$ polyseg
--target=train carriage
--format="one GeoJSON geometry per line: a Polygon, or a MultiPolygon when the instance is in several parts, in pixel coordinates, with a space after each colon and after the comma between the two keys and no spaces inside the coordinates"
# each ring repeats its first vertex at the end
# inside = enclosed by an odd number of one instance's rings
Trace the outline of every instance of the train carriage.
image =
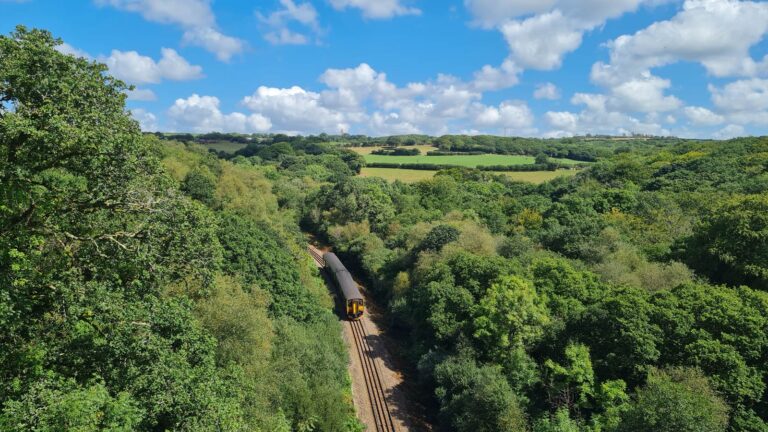
{"type": "Polygon", "coordinates": [[[354,320],[358,319],[363,315],[365,308],[365,302],[357,284],[337,256],[333,253],[324,253],[323,258],[326,267],[333,277],[336,284],[344,298],[345,312],[348,318],[354,320]]]}

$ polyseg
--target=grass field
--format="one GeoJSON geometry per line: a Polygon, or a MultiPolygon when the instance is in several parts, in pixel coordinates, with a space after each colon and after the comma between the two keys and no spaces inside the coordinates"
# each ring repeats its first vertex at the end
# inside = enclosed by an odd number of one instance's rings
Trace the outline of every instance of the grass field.
{"type": "MultiPolygon", "coordinates": [[[[448,165],[453,165],[473,168],[479,166],[504,165],[525,165],[535,163],[535,158],[531,156],[487,154],[477,155],[426,156],[427,151],[435,150],[434,147],[423,145],[425,146],[413,146],[422,152],[422,156],[396,156],[378,155],[370,154],[375,150],[382,147],[356,147],[350,149],[364,156],[367,163],[423,164],[448,165]]],[[[551,160],[567,165],[578,164],[580,162],[568,159],[553,159],[551,160]]]]}
{"type": "Polygon", "coordinates": [[[230,154],[234,154],[237,151],[247,146],[247,144],[236,143],[232,142],[218,142],[214,143],[207,143],[203,145],[209,149],[213,149],[218,152],[223,151],[230,154]]]}
{"type": "MultiPolygon", "coordinates": [[[[437,171],[401,169],[381,168],[363,168],[360,175],[363,177],[380,177],[390,181],[398,180],[409,183],[432,178],[437,171]]],[[[576,175],[579,171],[577,170],[561,170],[557,171],[512,172],[501,172],[495,174],[502,174],[507,176],[514,180],[539,184],[553,179],[559,177],[568,177],[576,175]]]]}

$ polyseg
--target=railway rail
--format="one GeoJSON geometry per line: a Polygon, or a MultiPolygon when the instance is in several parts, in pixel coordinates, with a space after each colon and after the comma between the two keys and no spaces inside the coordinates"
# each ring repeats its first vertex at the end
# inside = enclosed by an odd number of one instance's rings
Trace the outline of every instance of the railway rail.
{"type": "MultiPolygon", "coordinates": [[[[369,342],[368,333],[363,320],[348,320],[347,323],[350,327],[353,338],[354,347],[362,367],[365,380],[365,385],[375,425],[376,432],[399,432],[390,412],[385,390],[373,350],[369,342]]],[[[325,267],[321,252],[309,245],[308,252],[320,268],[325,267]]]]}
{"type": "Polygon", "coordinates": [[[379,370],[375,361],[374,353],[368,342],[368,335],[363,320],[355,321],[348,321],[354,336],[354,343],[363,368],[366,381],[366,385],[375,423],[377,432],[398,432],[390,412],[379,370]]]}

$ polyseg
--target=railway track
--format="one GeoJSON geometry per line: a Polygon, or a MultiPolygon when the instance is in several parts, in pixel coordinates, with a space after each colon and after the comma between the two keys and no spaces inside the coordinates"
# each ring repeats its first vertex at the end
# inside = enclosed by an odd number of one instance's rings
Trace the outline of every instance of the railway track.
{"type": "Polygon", "coordinates": [[[354,342],[363,370],[366,382],[366,385],[377,432],[398,432],[390,412],[379,370],[375,361],[374,353],[367,339],[368,333],[362,320],[348,321],[354,336],[354,342]]]}
{"type": "Polygon", "coordinates": [[[324,261],[321,254],[318,250],[311,246],[308,246],[307,250],[313,259],[318,265],[320,267],[324,267],[324,261]]]}
{"type": "MultiPolygon", "coordinates": [[[[363,320],[358,320],[354,321],[347,321],[350,327],[353,337],[353,343],[360,362],[365,380],[365,385],[368,397],[371,404],[371,410],[377,432],[398,432],[397,428],[390,412],[384,388],[378,366],[375,361],[374,352],[368,340],[368,333],[363,320]]],[[[314,261],[322,268],[325,264],[321,254],[318,250],[310,245],[307,249],[314,261]]]]}

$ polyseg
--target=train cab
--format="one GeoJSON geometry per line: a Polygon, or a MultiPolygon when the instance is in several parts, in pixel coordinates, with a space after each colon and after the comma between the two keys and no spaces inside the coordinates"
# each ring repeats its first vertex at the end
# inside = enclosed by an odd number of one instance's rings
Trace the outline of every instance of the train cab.
{"type": "Polygon", "coordinates": [[[365,308],[364,301],[361,299],[354,299],[346,301],[346,313],[348,318],[354,320],[359,319],[363,315],[365,308]]]}

